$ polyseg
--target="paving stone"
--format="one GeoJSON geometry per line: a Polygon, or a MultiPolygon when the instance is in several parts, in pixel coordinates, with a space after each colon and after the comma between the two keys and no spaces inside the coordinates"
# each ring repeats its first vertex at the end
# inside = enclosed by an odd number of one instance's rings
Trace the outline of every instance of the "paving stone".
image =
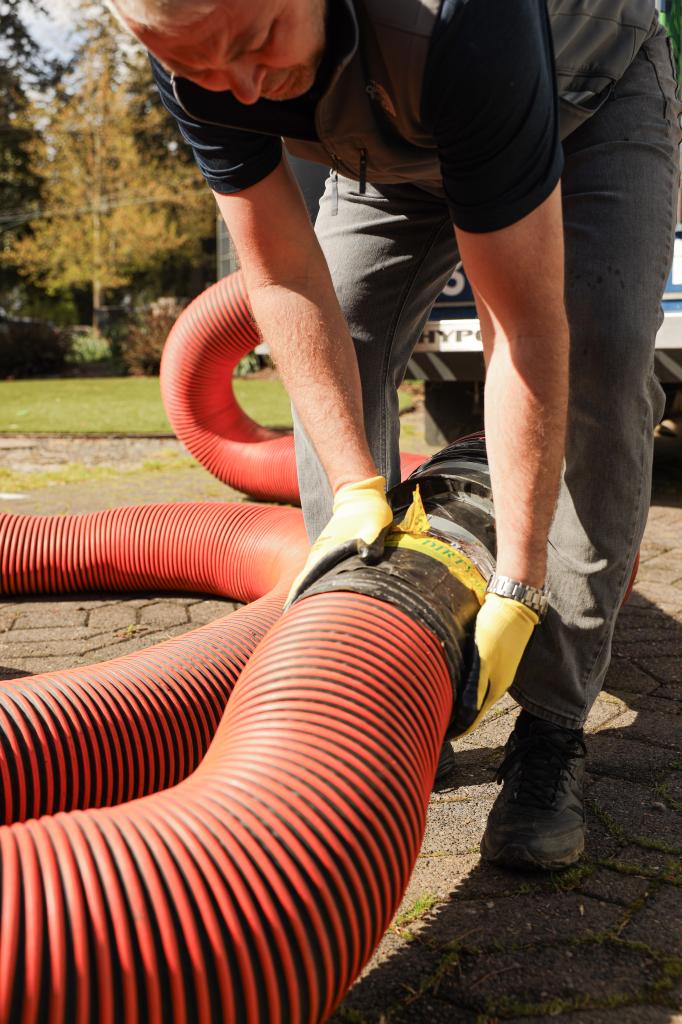
{"type": "Polygon", "coordinates": [[[17,616],[17,612],[16,608],[10,608],[6,609],[0,609],[0,634],[10,630],[13,626],[17,616]]]}
{"type": "MultiPolygon", "coordinates": [[[[680,1024],[682,1018],[665,1008],[642,1005],[627,1007],[620,1007],[616,1009],[602,1009],[589,1011],[583,1010],[567,1014],[551,1015],[552,1024],[680,1024]]],[[[538,1017],[513,1017],[514,1024],[537,1024],[538,1017]]]]}
{"type": "Polygon", "coordinates": [[[675,879],[679,876],[680,882],[682,882],[682,863],[678,856],[632,844],[626,845],[619,849],[615,858],[616,864],[616,874],[619,866],[624,870],[639,872],[643,875],[650,875],[654,878],[670,878],[675,879]]]}
{"type": "Polygon", "coordinates": [[[39,603],[23,604],[18,605],[18,613],[15,620],[14,629],[36,626],[44,627],[85,626],[87,618],[87,610],[82,605],[63,601],[53,603],[47,601],[39,603]]]}
{"type": "Polygon", "coordinates": [[[412,907],[418,898],[430,895],[445,899],[450,897],[470,900],[512,896],[517,893],[540,890],[552,884],[547,875],[521,873],[494,866],[482,861],[477,853],[454,856],[446,854],[430,855],[426,853],[419,855],[401,909],[412,907]]]}
{"type": "Polygon", "coordinates": [[[27,628],[18,626],[4,634],[0,634],[0,650],[3,645],[14,648],[27,644],[32,645],[42,651],[44,642],[48,644],[52,641],[76,641],[86,638],[92,633],[88,626],[52,626],[48,628],[37,626],[33,628],[27,628]]]}
{"type": "Polygon", "coordinates": [[[676,771],[666,776],[662,783],[665,790],[665,794],[670,800],[674,801],[682,807],[682,772],[676,771]]]}
{"type": "Polygon", "coordinates": [[[626,845],[628,839],[643,838],[649,845],[656,844],[668,846],[671,853],[682,852],[682,816],[673,811],[660,809],[661,799],[654,788],[614,779],[598,779],[589,789],[588,797],[602,813],[607,814],[617,829],[622,830],[622,845],[626,845]]]}
{"type": "Polygon", "coordinates": [[[654,956],[643,951],[635,951],[621,944],[604,942],[599,944],[588,943],[571,948],[567,946],[540,946],[514,953],[490,954],[482,958],[463,956],[457,966],[442,979],[438,987],[438,996],[491,1016],[502,1015],[506,1018],[527,1015],[531,1007],[534,1016],[547,1016],[561,1010],[563,1004],[568,1011],[572,1004],[589,1000],[604,1002],[618,997],[634,999],[649,985],[654,984],[662,978],[662,966],[654,956]],[[548,1008],[544,1015],[541,1011],[543,1006],[548,1008]]]}
{"type": "Polygon", "coordinates": [[[667,583],[673,583],[682,578],[682,554],[674,550],[655,555],[644,562],[640,562],[640,568],[638,572],[637,581],[644,580],[652,580],[667,583]]]}
{"type": "MultiPolygon", "coordinates": [[[[382,1018],[394,1005],[398,1006],[413,995],[421,980],[430,977],[436,970],[443,957],[439,951],[431,950],[417,942],[406,942],[389,930],[383,938],[372,961],[350,991],[341,1005],[341,1010],[350,1013],[362,1014],[365,1019],[379,1024],[382,1018]]],[[[344,1018],[339,1013],[330,1018],[330,1022],[342,1022],[344,1018]]]]}
{"type": "Polygon", "coordinates": [[[682,887],[664,884],[657,892],[651,894],[642,908],[636,912],[621,934],[623,938],[646,943],[649,947],[657,949],[666,954],[682,955],[682,887]]]}
{"type": "Polygon", "coordinates": [[[649,695],[633,696],[629,702],[632,709],[640,709],[649,710],[666,715],[682,715],[682,685],[676,690],[672,688],[660,688],[649,695]]]}
{"type": "Polygon", "coordinates": [[[439,908],[437,912],[412,927],[420,941],[446,948],[451,947],[453,943],[467,949],[496,950],[577,940],[611,931],[623,918],[623,908],[577,893],[552,893],[518,894],[507,898],[482,900],[465,900],[461,892],[439,908]]]}
{"type": "Polygon", "coordinates": [[[627,708],[623,701],[613,697],[607,693],[601,693],[591,708],[585,726],[586,732],[593,732],[606,727],[612,727],[627,708]]]}
{"type": "Polygon", "coordinates": [[[431,804],[423,845],[420,852],[425,854],[446,853],[453,855],[460,855],[477,851],[491,804],[489,800],[445,803],[440,802],[431,804]]]}
{"type": "Polygon", "coordinates": [[[13,667],[2,665],[0,665],[0,681],[6,681],[12,679],[23,677],[27,674],[25,670],[15,666],[13,667]]]}
{"type": "Polygon", "coordinates": [[[33,658],[13,658],[11,666],[2,670],[3,675],[7,673],[4,677],[8,679],[26,676],[40,675],[63,670],[78,664],[80,660],[73,657],[45,658],[37,656],[33,658]]]}
{"type": "Polygon", "coordinates": [[[512,730],[519,710],[518,706],[513,710],[507,711],[500,715],[496,714],[496,709],[482,723],[475,731],[457,740],[457,749],[475,749],[502,750],[512,730]]]}
{"type": "Polygon", "coordinates": [[[655,520],[650,515],[650,523],[647,532],[640,547],[640,565],[646,564],[649,560],[670,550],[669,546],[654,541],[650,536],[651,529],[655,524],[655,520]]]}
{"type": "Polygon", "coordinates": [[[40,658],[44,657],[51,658],[63,656],[67,658],[72,654],[76,655],[82,651],[90,649],[95,649],[99,641],[91,636],[87,630],[79,630],[79,636],[61,640],[57,639],[50,641],[46,639],[40,640],[25,640],[10,644],[4,643],[0,640],[0,656],[6,659],[11,650],[12,661],[24,659],[31,657],[40,658]]]}
{"type": "Polygon", "coordinates": [[[105,481],[88,481],[84,483],[48,487],[34,490],[18,501],[13,501],[11,511],[17,513],[61,515],[92,512],[107,508],[162,502],[197,501],[221,502],[244,500],[246,496],[214,479],[206,470],[199,469],[160,471],[145,475],[141,473],[131,477],[114,477],[105,481]]]}
{"type": "Polygon", "coordinates": [[[598,900],[602,900],[624,906],[628,906],[641,897],[650,889],[652,883],[647,877],[624,874],[609,868],[599,867],[579,881],[577,887],[579,891],[598,900]]]}
{"type": "Polygon", "coordinates": [[[672,1014],[669,1018],[669,1024],[682,1024],[682,982],[678,979],[669,991],[666,992],[666,1003],[672,1008],[672,1014]]]}
{"type": "Polygon", "coordinates": [[[643,637],[629,636],[625,639],[615,638],[613,644],[613,652],[614,656],[629,658],[639,664],[646,670],[649,660],[666,657],[673,657],[680,646],[680,641],[668,635],[664,631],[657,637],[647,636],[643,637]]]}
{"type": "Polygon", "coordinates": [[[654,606],[663,610],[675,612],[682,607],[682,589],[668,584],[653,582],[638,581],[634,590],[629,599],[634,607],[654,606]]]}
{"type": "Polygon", "coordinates": [[[97,629],[108,630],[120,630],[137,623],[137,607],[131,607],[127,602],[116,605],[107,605],[90,611],[88,619],[88,628],[93,631],[97,629]]]}
{"type": "Polygon", "coordinates": [[[646,658],[638,659],[646,670],[655,678],[664,684],[678,684],[682,683],[682,658],[679,654],[675,656],[665,657],[649,657],[647,653],[646,658]]]}
{"type": "Polygon", "coordinates": [[[549,875],[519,873],[487,864],[481,860],[478,852],[464,855],[451,855],[439,852],[435,854],[425,853],[419,855],[399,912],[411,909],[417,901],[429,897],[445,900],[452,898],[469,900],[511,896],[531,891],[543,891],[554,887],[549,875]]]}
{"type": "Polygon", "coordinates": [[[651,605],[644,604],[632,605],[629,600],[619,610],[616,622],[616,630],[637,627],[664,628],[676,619],[671,619],[670,615],[651,605]]]}
{"type": "Polygon", "coordinates": [[[38,442],[34,439],[19,437],[2,437],[0,440],[0,450],[4,451],[23,450],[23,451],[35,448],[38,442]]]}
{"type": "Polygon", "coordinates": [[[194,624],[203,625],[225,616],[229,614],[240,607],[239,603],[230,601],[226,599],[222,600],[211,599],[198,601],[189,606],[188,611],[190,621],[194,624]]]}
{"type": "Polygon", "coordinates": [[[438,999],[437,996],[422,996],[409,1002],[404,1006],[398,1009],[394,1009],[390,1017],[391,1024],[415,1024],[415,1022],[429,1022],[429,1024],[481,1024],[478,1014],[470,1013],[461,1007],[455,1007],[450,1003],[438,999]]]}
{"type": "Polygon", "coordinates": [[[667,644],[670,652],[675,653],[682,641],[682,627],[677,620],[666,615],[656,619],[624,620],[619,619],[614,632],[614,642],[620,645],[636,643],[645,644],[652,643],[667,644]]]}
{"type": "Polygon", "coordinates": [[[586,737],[590,771],[595,774],[609,775],[616,778],[637,780],[664,769],[675,763],[675,752],[634,740],[620,738],[617,730],[613,730],[613,735],[606,731],[586,737]]]}
{"type": "MultiPolygon", "coordinates": [[[[78,660],[78,664],[92,664],[119,658],[153,646],[160,641],[147,631],[128,639],[121,638],[118,642],[110,642],[101,646],[94,646],[82,652],[78,660]]],[[[168,639],[164,635],[163,639],[168,639]]]]}
{"type": "Polygon", "coordinates": [[[182,624],[187,624],[188,618],[184,605],[172,604],[164,601],[151,604],[139,609],[139,620],[141,624],[159,628],[164,627],[170,627],[182,624]]]}
{"type": "Polygon", "coordinates": [[[624,658],[613,657],[606,676],[604,687],[609,693],[613,688],[619,692],[623,691],[637,693],[644,693],[652,691],[660,685],[658,680],[624,658]]]}
{"type": "Polygon", "coordinates": [[[461,740],[457,740],[452,744],[458,773],[455,777],[459,785],[472,785],[478,783],[486,783],[494,779],[502,759],[503,746],[492,748],[485,747],[479,748],[471,748],[463,746],[461,740]]]}
{"type": "MultiPolygon", "coordinates": [[[[487,802],[491,806],[500,790],[491,773],[489,782],[483,782],[479,779],[474,780],[471,784],[467,784],[464,778],[459,779],[459,785],[455,783],[452,788],[433,793],[431,799],[434,803],[441,802],[449,803],[466,801],[470,800],[487,802]]],[[[457,776],[457,767],[455,762],[454,772],[457,776]]]]}
{"type": "Polygon", "coordinates": [[[669,716],[652,710],[638,709],[628,709],[617,717],[605,724],[598,727],[599,736],[609,736],[612,731],[619,734],[628,741],[637,740],[660,747],[682,752],[682,731],[671,729],[669,716]]]}
{"type": "Polygon", "coordinates": [[[405,910],[415,905],[417,900],[428,897],[436,897],[441,900],[447,898],[463,884],[462,875],[464,857],[441,854],[434,856],[424,854],[419,856],[414,869],[400,909],[405,910]]]}

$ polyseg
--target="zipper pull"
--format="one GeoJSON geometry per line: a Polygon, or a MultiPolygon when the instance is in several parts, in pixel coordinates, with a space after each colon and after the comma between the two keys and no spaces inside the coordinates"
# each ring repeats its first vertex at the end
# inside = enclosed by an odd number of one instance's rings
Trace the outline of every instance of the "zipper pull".
{"type": "Polygon", "coordinates": [[[367,151],[364,147],[360,152],[360,161],[359,184],[359,194],[365,195],[366,191],[367,158],[368,156],[367,151]]]}
{"type": "Polygon", "coordinates": [[[335,154],[331,154],[332,158],[332,166],[330,174],[331,182],[331,196],[332,206],[331,215],[334,216],[338,215],[338,161],[335,154]]]}

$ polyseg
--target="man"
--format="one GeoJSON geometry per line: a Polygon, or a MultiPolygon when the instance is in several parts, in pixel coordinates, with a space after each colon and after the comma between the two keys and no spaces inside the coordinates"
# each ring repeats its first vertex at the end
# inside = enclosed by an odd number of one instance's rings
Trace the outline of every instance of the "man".
{"type": "Polygon", "coordinates": [[[504,579],[481,607],[476,628],[481,715],[509,686],[522,708],[499,771],[504,785],[490,816],[481,851],[495,862],[553,868],[574,862],[584,848],[582,727],[608,667],[613,627],[645,525],[649,497],[652,433],[662,405],[652,369],[660,296],[672,254],[679,122],[670,51],[650,0],[340,0],[115,0],[118,14],[151,52],[156,83],[211,187],[239,253],[254,316],[271,348],[295,408],[297,456],[304,513],[311,538],[318,537],[296,593],[325,554],[351,539],[376,544],[390,518],[384,487],[399,480],[396,388],[430,308],[460,256],[475,292],[487,365],[485,422],[498,528],[497,574],[504,579]],[[290,152],[332,167],[314,234],[282,150],[282,135],[290,152]],[[535,632],[546,583],[551,595],[548,617],[535,632]]]}

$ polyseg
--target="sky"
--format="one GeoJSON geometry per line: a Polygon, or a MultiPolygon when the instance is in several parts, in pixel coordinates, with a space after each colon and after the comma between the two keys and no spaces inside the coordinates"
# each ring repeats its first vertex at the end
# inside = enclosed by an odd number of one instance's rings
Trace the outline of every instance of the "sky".
{"type": "Polygon", "coordinates": [[[50,0],[50,16],[36,14],[35,10],[28,3],[22,7],[22,18],[36,40],[49,56],[67,57],[72,51],[75,43],[76,7],[75,0],[50,0]]]}

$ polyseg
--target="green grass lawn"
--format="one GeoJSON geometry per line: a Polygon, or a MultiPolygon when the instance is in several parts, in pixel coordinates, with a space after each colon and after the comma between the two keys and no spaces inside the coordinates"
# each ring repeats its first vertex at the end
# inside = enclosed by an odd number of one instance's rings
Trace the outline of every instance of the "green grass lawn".
{"type": "MultiPolygon", "coordinates": [[[[136,377],[111,377],[0,382],[0,432],[18,433],[39,432],[90,433],[173,433],[162,406],[158,378],[136,377]]],[[[234,384],[237,399],[251,417],[265,426],[291,427],[291,416],[288,398],[280,381],[275,378],[265,379],[236,378],[234,384]]],[[[410,396],[401,393],[401,408],[406,408],[411,402],[410,396]]]]}

